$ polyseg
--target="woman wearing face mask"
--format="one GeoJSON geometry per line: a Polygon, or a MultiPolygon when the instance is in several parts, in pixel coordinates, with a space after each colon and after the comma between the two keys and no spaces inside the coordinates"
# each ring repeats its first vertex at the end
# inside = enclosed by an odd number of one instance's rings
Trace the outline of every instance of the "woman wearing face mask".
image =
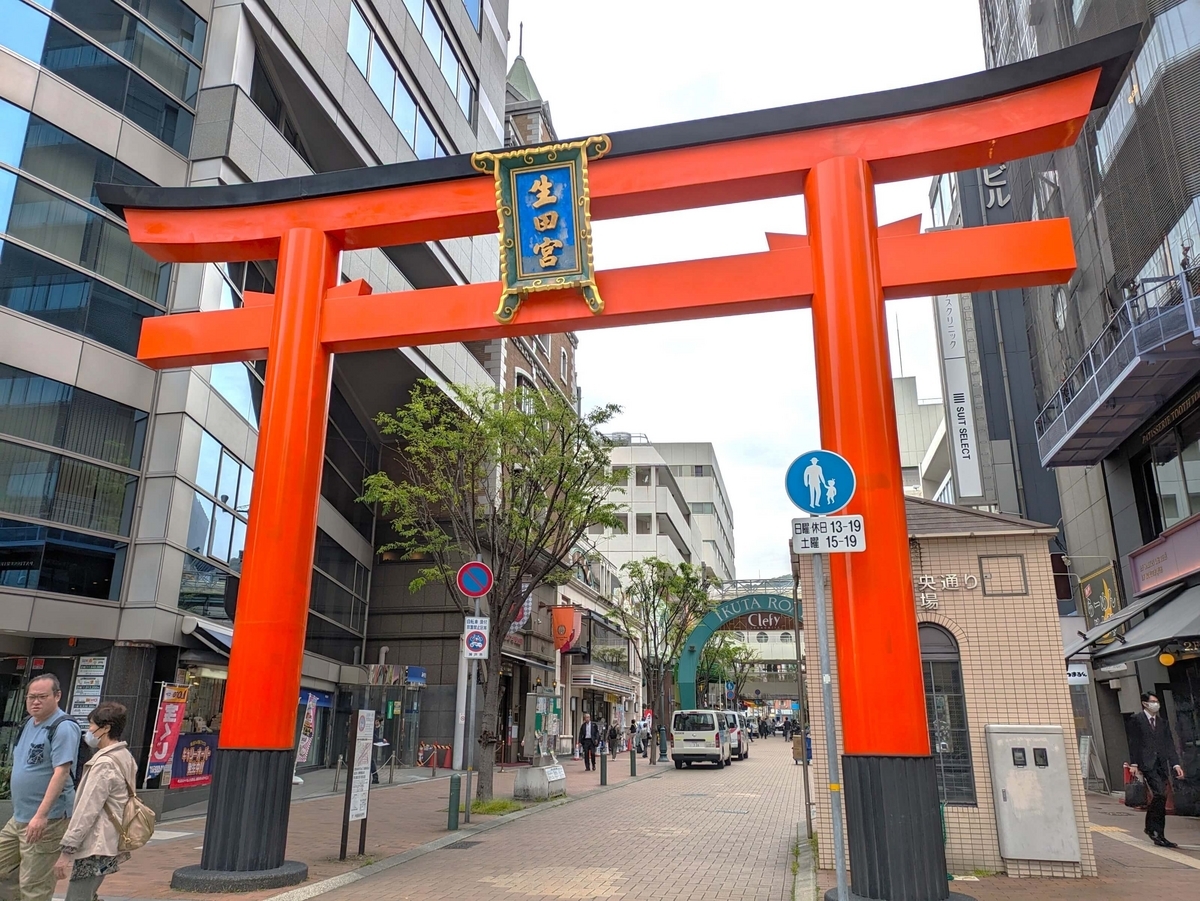
{"type": "Polygon", "coordinates": [[[136,775],[136,762],[121,739],[126,723],[127,707],[117,702],[103,702],[89,716],[88,730],[83,733],[84,740],[95,752],[85,765],[76,794],[73,814],[61,844],[61,855],[54,869],[58,878],[70,878],[64,901],[92,901],[104,877],[118,869],[119,862],[128,857],[118,852],[118,833],[114,820],[122,818],[136,775]]]}

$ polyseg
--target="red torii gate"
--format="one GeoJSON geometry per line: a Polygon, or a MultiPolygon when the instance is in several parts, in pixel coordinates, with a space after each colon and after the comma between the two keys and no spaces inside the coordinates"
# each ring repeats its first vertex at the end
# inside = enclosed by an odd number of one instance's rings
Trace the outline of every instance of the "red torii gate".
{"type": "Polygon", "coordinates": [[[1106,106],[1137,44],[1138,27],[1018,64],[924,86],[611,134],[612,151],[589,167],[593,218],[614,218],[804,193],[809,236],[773,236],[768,252],[606,271],[595,276],[606,311],[593,316],[575,289],[533,295],[507,326],[493,319],[499,282],[374,295],[363,281],[338,285],[338,252],[496,232],[494,180],[473,170],[467,155],[252,184],[203,188],[101,187],[100,198],[127,219],[133,241],[162,262],[278,261],[275,295],[248,293],[240,309],[171,316],[144,321],[138,359],[159,369],[269,357],[238,612],[202,865],[176,872],[176,884],[260,887],[298,882],[306,868],[284,860],[294,736],[333,353],[812,307],[823,445],[851,461],[860,485],[847,512],[863,514],[871,534],[866,553],[835,557],[831,564],[854,890],[867,898],[946,898],[948,893],[919,657],[883,299],[1065,282],[1076,268],[1067,219],[921,234],[913,221],[877,228],[873,185],[989,165],[1070,146],[1092,110],[1106,106]]]}

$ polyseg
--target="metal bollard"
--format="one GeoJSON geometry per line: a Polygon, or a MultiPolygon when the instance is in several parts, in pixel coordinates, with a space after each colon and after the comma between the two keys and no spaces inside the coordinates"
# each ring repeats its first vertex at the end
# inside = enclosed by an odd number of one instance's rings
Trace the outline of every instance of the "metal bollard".
{"type": "Polygon", "coordinates": [[[630,755],[630,776],[634,778],[637,774],[637,766],[636,761],[637,757],[635,748],[631,746],[629,751],[630,755]]]}
{"type": "Polygon", "coordinates": [[[456,831],[459,827],[459,811],[461,788],[461,777],[457,774],[453,774],[450,778],[448,824],[448,831],[456,831]]]}
{"type": "Polygon", "coordinates": [[[605,787],[608,783],[607,774],[607,769],[608,753],[606,748],[599,756],[600,785],[605,787]]]}

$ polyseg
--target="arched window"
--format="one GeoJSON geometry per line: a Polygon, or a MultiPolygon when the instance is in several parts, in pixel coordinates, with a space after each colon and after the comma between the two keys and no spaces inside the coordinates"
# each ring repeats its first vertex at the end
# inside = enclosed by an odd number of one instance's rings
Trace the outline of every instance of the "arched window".
{"type": "Polygon", "coordinates": [[[788,632],[782,632],[780,636],[780,641],[784,643],[791,643],[793,639],[792,633],[788,632]]]}
{"type": "Polygon", "coordinates": [[[756,636],[756,641],[759,643],[766,643],[770,640],[766,632],[759,632],[756,636]]]}
{"type": "Polygon", "coordinates": [[[965,699],[958,646],[952,634],[940,626],[924,622],[918,626],[931,750],[936,764],[939,794],[942,801],[951,805],[975,805],[976,799],[965,699]]]}
{"type": "Polygon", "coordinates": [[[737,641],[741,642],[745,642],[747,639],[746,633],[740,631],[735,633],[735,637],[737,641]]]}

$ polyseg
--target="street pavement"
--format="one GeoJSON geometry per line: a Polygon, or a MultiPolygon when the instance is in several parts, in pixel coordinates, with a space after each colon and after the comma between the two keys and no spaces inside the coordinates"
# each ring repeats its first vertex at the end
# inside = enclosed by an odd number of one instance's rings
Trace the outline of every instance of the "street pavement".
{"type": "Polygon", "coordinates": [[[767,739],[752,743],[750,758],[720,770],[707,765],[676,771],[671,765],[648,768],[639,758],[639,774],[654,770],[652,777],[520,819],[322,896],[322,901],[440,901],[447,900],[577,901],[617,898],[783,901],[792,897],[791,855],[797,839],[797,824],[803,825],[802,767],[792,765],[790,743],[767,739]]]}
{"type": "MultiPolygon", "coordinates": [[[[793,898],[810,901],[814,882],[822,892],[833,885],[833,872],[810,873],[803,829],[802,768],[791,763],[790,744],[776,738],[754,742],[750,758],[722,770],[702,766],[679,771],[638,758],[638,778],[630,779],[627,753],[611,763],[608,788],[599,787],[598,773],[584,771],[581,762],[564,760],[571,799],[535,805],[507,817],[473,817],[474,822],[453,834],[446,830],[448,782],[445,777],[372,790],[366,858],[337,861],[343,798],[329,795],[292,804],[288,856],[309,863],[311,880],[298,888],[237,895],[188,895],[168,888],[173,868],[199,861],[203,819],[166,823],[156,839],[104,882],[101,895],[106,901],[195,898],[301,901],[428,901],[444,899],[503,901],[577,901],[628,898],[782,901],[793,898]],[[797,846],[800,865],[792,871],[797,846]]],[[[1100,875],[1097,879],[1012,879],[999,874],[955,883],[953,889],[982,901],[1123,901],[1145,897],[1200,898],[1200,821],[1176,817],[1168,819],[1168,834],[1182,846],[1177,852],[1153,847],[1141,832],[1143,814],[1095,794],[1088,800],[1100,875]]],[[[497,776],[497,797],[512,796],[512,771],[497,776]]],[[[357,831],[351,830],[351,851],[356,850],[357,831]]]]}

